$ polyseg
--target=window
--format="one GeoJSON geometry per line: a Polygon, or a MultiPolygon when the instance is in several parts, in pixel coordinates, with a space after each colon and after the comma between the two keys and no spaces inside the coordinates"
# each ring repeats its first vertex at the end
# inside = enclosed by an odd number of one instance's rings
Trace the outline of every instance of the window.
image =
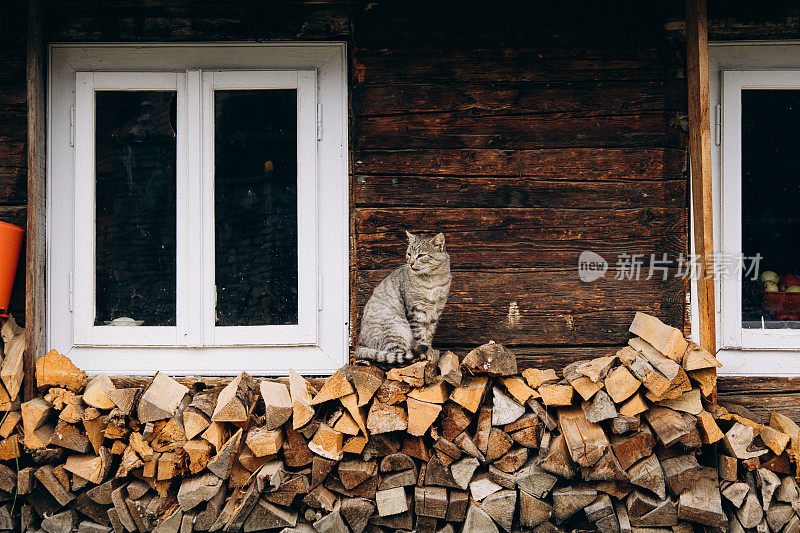
{"type": "Polygon", "coordinates": [[[800,65],[800,46],[787,44],[749,45],[734,44],[710,46],[711,73],[714,168],[717,201],[715,206],[718,279],[718,303],[720,359],[725,366],[720,370],[725,373],[767,375],[800,375],[800,250],[796,245],[800,224],[796,199],[800,193],[800,65]]]}
{"type": "Polygon", "coordinates": [[[112,45],[51,47],[48,202],[48,343],[91,373],[148,374],[157,369],[176,374],[284,373],[290,367],[307,372],[331,372],[346,362],[348,333],[347,282],[346,88],[343,44],[299,44],[295,45],[112,45]]]}

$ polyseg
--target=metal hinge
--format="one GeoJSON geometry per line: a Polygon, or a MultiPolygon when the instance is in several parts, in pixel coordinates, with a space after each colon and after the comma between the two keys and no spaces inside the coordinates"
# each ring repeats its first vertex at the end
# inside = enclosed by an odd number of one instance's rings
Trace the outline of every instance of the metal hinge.
{"type": "Polygon", "coordinates": [[[70,146],[74,148],[75,142],[75,107],[74,105],[70,107],[70,146]]]}
{"type": "Polygon", "coordinates": [[[69,311],[73,313],[74,303],[74,276],[73,272],[69,272],[69,279],[68,283],[69,289],[69,311]]]}
{"type": "Polygon", "coordinates": [[[718,147],[721,143],[722,131],[722,111],[721,104],[717,104],[715,107],[714,119],[715,129],[715,143],[718,147]]]}
{"type": "Polygon", "coordinates": [[[317,140],[320,141],[322,140],[322,130],[323,132],[322,123],[322,104],[317,104],[317,120],[316,124],[317,132],[317,140]]]}

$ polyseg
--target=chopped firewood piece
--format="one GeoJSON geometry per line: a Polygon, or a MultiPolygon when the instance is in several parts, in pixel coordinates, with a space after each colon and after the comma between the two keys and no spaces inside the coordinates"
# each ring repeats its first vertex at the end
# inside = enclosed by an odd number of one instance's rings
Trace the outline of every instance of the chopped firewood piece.
{"type": "Polygon", "coordinates": [[[313,438],[307,445],[312,452],[325,458],[337,461],[342,459],[343,455],[343,434],[335,430],[326,424],[322,423],[313,438]]]}
{"type": "Polygon", "coordinates": [[[619,411],[622,416],[629,417],[633,417],[646,411],[648,407],[640,391],[636,393],[621,405],[619,411]]]}
{"type": "Polygon", "coordinates": [[[441,355],[437,364],[439,372],[444,381],[455,387],[460,386],[462,379],[462,374],[460,368],[460,363],[458,358],[452,351],[447,351],[441,355]]]}
{"type": "Polygon", "coordinates": [[[543,470],[557,475],[564,478],[571,479],[576,474],[576,469],[571,457],[571,454],[563,434],[558,434],[550,443],[546,454],[540,465],[543,470]]]}
{"type": "Polygon", "coordinates": [[[446,402],[443,407],[443,412],[441,417],[442,437],[452,441],[468,427],[471,423],[471,419],[460,406],[451,402],[446,402]]]}
{"type": "Polygon", "coordinates": [[[504,393],[497,387],[493,387],[493,406],[491,424],[494,426],[503,426],[511,423],[519,419],[525,412],[525,407],[504,393]]]}
{"type": "MultiPolygon", "coordinates": [[[[7,401],[9,402],[17,399],[21,388],[24,374],[23,369],[23,361],[25,349],[25,336],[24,331],[17,335],[7,341],[4,338],[4,346],[5,356],[0,367],[0,377],[8,395],[7,401]]],[[[11,318],[6,321],[6,324],[14,320],[11,318]]]]}
{"type": "Polygon", "coordinates": [[[620,415],[611,421],[611,428],[613,433],[619,435],[633,431],[638,431],[641,426],[641,420],[638,415],[630,416],[620,415]]]}
{"type": "Polygon", "coordinates": [[[139,422],[143,424],[149,422],[170,418],[178,407],[184,396],[188,393],[189,389],[163,373],[157,372],[140,399],[137,410],[138,418],[139,422]]]}
{"type": "Polygon", "coordinates": [[[411,391],[411,387],[405,382],[389,379],[384,381],[376,392],[374,397],[378,402],[387,404],[388,405],[396,405],[404,402],[407,398],[407,393],[411,391]]]}
{"type": "Polygon", "coordinates": [[[504,530],[510,533],[512,528],[512,523],[515,511],[517,499],[517,490],[501,490],[486,497],[481,503],[481,509],[485,512],[504,530]]]}
{"type": "Polygon", "coordinates": [[[88,452],[90,448],[90,443],[86,437],[77,426],[59,420],[49,444],[69,449],[83,455],[88,452]]]}
{"type": "Polygon", "coordinates": [[[638,495],[649,500],[654,506],[650,511],[642,515],[636,515],[629,505],[628,512],[629,518],[633,527],[659,527],[672,526],[677,524],[677,506],[670,496],[662,501],[656,500],[649,496],[645,496],[637,491],[634,491],[628,499],[629,502],[634,495],[638,495]]]}
{"type": "Polygon", "coordinates": [[[217,398],[216,406],[211,418],[212,421],[221,422],[244,422],[246,421],[253,406],[255,395],[255,381],[250,375],[245,372],[241,372],[226,386],[220,392],[217,398]]]}
{"type": "Polygon", "coordinates": [[[694,484],[681,493],[678,502],[678,519],[688,520],[711,526],[724,527],[728,522],[723,510],[718,484],[716,469],[712,468],[701,468],[694,484]]]}
{"type": "Polygon", "coordinates": [[[480,466],[480,462],[475,457],[467,457],[452,464],[450,468],[453,478],[458,486],[463,490],[466,490],[473,477],[475,470],[480,466]]]}
{"type": "Polygon", "coordinates": [[[368,519],[375,511],[376,507],[373,501],[362,498],[342,498],[340,511],[353,533],[362,533],[367,527],[368,519]]]}
{"type": "Polygon", "coordinates": [[[65,489],[55,476],[53,468],[51,465],[44,465],[36,470],[34,476],[61,506],[65,506],[75,498],[74,494],[65,489]]]}
{"type": "Polygon", "coordinates": [[[488,377],[475,377],[469,378],[465,377],[462,381],[461,386],[454,389],[450,395],[450,399],[472,413],[476,413],[483,399],[487,387],[488,381],[488,377]]]}
{"type": "Polygon", "coordinates": [[[459,488],[454,479],[453,478],[450,468],[442,463],[438,456],[434,454],[425,466],[424,484],[429,485],[442,486],[446,487],[459,488]]]}
{"type": "MultiPolygon", "coordinates": [[[[442,438],[437,438],[434,445],[434,450],[443,454],[449,458],[449,462],[459,459],[461,456],[462,450],[452,442],[446,439],[442,438]]],[[[442,455],[440,455],[440,459],[443,459],[442,455]]]]}
{"type": "Polygon", "coordinates": [[[377,471],[377,463],[374,461],[365,461],[358,459],[356,460],[344,461],[339,464],[338,469],[339,477],[346,489],[352,489],[369,478],[375,475],[377,471]]]}
{"type": "Polygon", "coordinates": [[[491,462],[503,456],[511,447],[513,443],[512,439],[504,432],[498,428],[493,427],[490,432],[487,449],[486,458],[486,462],[491,462]]]}
{"type": "Polygon", "coordinates": [[[578,365],[576,365],[575,370],[581,374],[589,378],[594,382],[599,382],[604,380],[616,360],[616,356],[605,356],[586,361],[580,361],[578,365]]]}
{"type": "Polygon", "coordinates": [[[528,386],[524,379],[518,376],[503,378],[503,384],[510,395],[520,403],[524,405],[531,397],[538,398],[539,396],[538,392],[528,386]]]}
{"type": "Polygon", "coordinates": [[[392,472],[413,469],[415,469],[415,464],[411,457],[403,453],[397,453],[389,454],[382,459],[380,463],[380,472],[392,472]]]}
{"type": "Polygon", "coordinates": [[[764,468],[760,468],[756,470],[756,481],[761,493],[761,500],[764,507],[768,508],[775,492],[781,484],[780,480],[776,474],[764,468]]]}
{"type": "Polygon", "coordinates": [[[405,491],[402,487],[395,488],[376,492],[375,498],[378,514],[380,517],[390,516],[402,513],[408,510],[405,491]]]}
{"type": "Polygon", "coordinates": [[[638,380],[653,394],[657,397],[662,397],[669,389],[672,382],[659,372],[635,350],[631,346],[626,346],[617,352],[617,356],[638,380]]]}
{"type": "Polygon", "coordinates": [[[287,466],[294,468],[305,466],[311,463],[313,459],[313,454],[308,448],[307,443],[302,436],[287,425],[285,428],[285,440],[283,446],[284,456],[287,466]]]}
{"type": "MultiPolygon", "coordinates": [[[[516,473],[516,482],[519,488],[527,492],[537,498],[544,498],[549,494],[557,481],[557,477],[544,468],[544,463],[538,464],[537,460],[532,458],[516,473]]],[[[574,476],[574,469],[572,473],[574,476]]]]}
{"type": "Polygon", "coordinates": [[[661,499],[666,498],[666,487],[664,474],[660,463],[655,455],[650,455],[631,466],[627,471],[630,483],[649,490],[654,493],[661,499]]]}
{"type": "Polygon", "coordinates": [[[790,442],[791,438],[788,434],[778,431],[769,426],[762,426],[760,433],[760,436],[762,440],[773,453],[777,456],[781,455],[790,442]]]}
{"type": "Polygon", "coordinates": [[[598,390],[590,401],[586,401],[582,403],[582,408],[588,421],[594,423],[598,423],[604,420],[612,419],[616,418],[618,414],[615,406],[609,395],[603,390],[598,390]]]}
{"type": "Polygon", "coordinates": [[[629,370],[624,366],[620,366],[610,371],[604,382],[605,388],[611,398],[618,404],[623,402],[632,396],[641,386],[641,382],[631,374],[629,370]]]}
{"type": "Polygon", "coordinates": [[[269,430],[260,426],[260,428],[251,428],[248,432],[245,441],[246,445],[253,453],[257,457],[262,457],[277,454],[283,443],[284,437],[282,428],[269,430]]]}
{"type": "Polygon", "coordinates": [[[521,374],[531,388],[536,389],[545,384],[553,384],[558,383],[559,379],[554,369],[543,369],[527,368],[521,374]]]}
{"type": "Polygon", "coordinates": [[[408,410],[408,424],[407,429],[408,433],[414,436],[423,436],[438,418],[442,410],[442,405],[415,400],[409,397],[406,403],[408,410]]]}
{"type": "MultiPolygon", "coordinates": [[[[454,442],[464,453],[479,460],[482,463],[486,461],[485,455],[476,445],[466,431],[457,436],[454,442]]],[[[488,451],[488,437],[486,442],[488,451]]]]}
{"type": "Polygon", "coordinates": [[[681,363],[682,367],[687,371],[690,371],[709,368],[716,368],[722,366],[713,354],[693,342],[690,342],[683,356],[681,363]]]}
{"type": "Polygon", "coordinates": [[[307,381],[293,370],[289,369],[289,387],[293,410],[293,429],[297,429],[306,425],[312,418],[314,414],[314,409],[311,404],[312,397],[309,391],[307,381]]]}
{"type": "Polygon", "coordinates": [[[469,484],[470,494],[473,500],[479,502],[488,496],[504,488],[490,479],[490,475],[486,471],[473,477],[469,484]]]}
{"type": "Polygon", "coordinates": [[[517,374],[516,356],[499,343],[490,342],[472,350],[466,355],[462,361],[462,367],[476,374],[483,374],[491,376],[511,376],[517,374]]]}
{"type": "Polygon", "coordinates": [[[36,361],[36,370],[35,374],[38,388],[55,387],[62,387],[76,393],[82,392],[87,382],[86,374],[75,366],[70,359],[62,355],[55,350],[51,350],[36,361]]]}
{"type": "Polygon", "coordinates": [[[698,384],[703,395],[706,398],[710,397],[716,388],[717,380],[717,375],[716,368],[706,368],[688,372],[689,377],[698,384]]]}
{"type": "Polygon", "coordinates": [[[692,454],[688,454],[662,459],[661,464],[664,473],[666,482],[671,491],[675,494],[679,494],[693,483],[699,472],[700,465],[698,463],[696,457],[692,454]]]}
{"type": "Polygon", "coordinates": [[[542,401],[546,406],[553,407],[567,406],[572,405],[575,390],[569,385],[542,385],[537,389],[542,401]]]}
{"type": "Polygon", "coordinates": [[[611,445],[615,455],[624,469],[628,469],[636,462],[652,454],[656,441],[649,427],[645,426],[639,431],[631,436],[617,436],[612,438],[611,445]]]}
{"type": "Polygon", "coordinates": [[[595,393],[603,388],[603,384],[591,380],[591,379],[577,371],[577,367],[583,362],[577,361],[566,366],[563,370],[563,375],[584,401],[591,399],[595,393]]]}
{"type": "Polygon", "coordinates": [[[678,412],[664,407],[654,406],[649,409],[644,415],[651,427],[655,431],[656,435],[663,445],[669,447],[694,429],[694,424],[690,424],[687,419],[678,412]]]}
{"type": "Polygon", "coordinates": [[[635,350],[651,365],[661,374],[667,378],[670,382],[674,382],[678,377],[681,367],[679,363],[665,356],[644,339],[637,337],[628,340],[628,344],[635,350]]]}
{"type": "Polygon", "coordinates": [[[492,410],[492,406],[481,406],[476,425],[476,429],[474,439],[474,444],[482,454],[486,454],[488,446],[488,440],[491,430],[492,410]]]}
{"type": "Polygon", "coordinates": [[[225,442],[221,447],[217,449],[217,454],[209,460],[207,468],[219,478],[224,479],[228,479],[235,458],[241,445],[243,430],[240,428],[236,433],[225,442]]]}
{"type": "Polygon", "coordinates": [[[325,383],[311,402],[312,406],[337,399],[355,392],[353,387],[341,371],[337,371],[327,379],[325,383]]]}
{"type": "Polygon", "coordinates": [[[747,450],[752,443],[755,436],[753,428],[749,427],[737,422],[731,428],[723,437],[723,443],[727,451],[736,458],[742,460],[756,458],[769,452],[766,450],[762,450],[751,452],[747,450]]]}
{"type": "Polygon", "coordinates": [[[397,405],[388,405],[377,401],[373,401],[367,417],[367,428],[371,436],[393,431],[405,430],[408,426],[408,416],[405,409],[401,406],[397,405]]]}
{"type": "Polygon", "coordinates": [[[553,510],[552,506],[542,500],[537,498],[526,491],[520,489],[519,494],[520,501],[519,512],[520,525],[524,527],[535,527],[547,521],[552,516],[553,510]]]}
{"type": "Polygon", "coordinates": [[[106,386],[102,390],[105,394],[119,410],[122,414],[129,415],[133,414],[133,408],[141,389],[137,388],[128,388],[118,389],[115,387],[112,389],[106,386]]]}
{"type": "Polygon", "coordinates": [[[293,511],[283,509],[269,502],[262,498],[257,501],[252,511],[244,522],[243,529],[244,532],[262,531],[267,529],[292,528],[296,526],[297,522],[297,513],[293,511]]]}
{"type": "Polygon", "coordinates": [[[417,484],[418,476],[415,468],[398,472],[394,472],[382,475],[380,483],[376,490],[384,490],[404,486],[409,486],[417,484]]]}
{"type": "Polygon", "coordinates": [[[389,370],[386,374],[386,379],[403,382],[412,387],[421,387],[425,385],[425,370],[426,372],[427,361],[420,361],[404,367],[396,367],[389,370]]]}
{"type": "Polygon", "coordinates": [[[737,508],[741,507],[751,489],[747,483],[743,482],[735,482],[725,486],[722,490],[722,495],[732,503],[737,508]]]}
{"type": "Polygon", "coordinates": [[[446,402],[449,396],[447,387],[443,381],[438,382],[426,387],[414,389],[407,394],[407,397],[420,401],[428,402],[429,403],[442,404],[446,402]]]}
{"type": "Polygon", "coordinates": [[[556,522],[561,523],[580,510],[592,503],[598,495],[595,489],[588,487],[574,486],[576,487],[564,487],[553,491],[553,515],[556,522]]]}
{"type": "Polygon", "coordinates": [[[703,410],[700,389],[692,389],[675,399],[668,399],[659,401],[658,405],[678,411],[689,413],[693,415],[697,415],[703,410]]]}
{"type": "Polygon", "coordinates": [[[582,466],[591,467],[598,461],[610,446],[609,442],[601,426],[588,421],[580,408],[564,408],[559,411],[559,423],[573,461],[582,466]]]}
{"type": "Polygon", "coordinates": [[[748,492],[743,502],[735,513],[739,523],[741,524],[743,528],[750,529],[757,527],[762,522],[763,516],[763,508],[756,495],[752,487],[748,492]]]}
{"type": "Polygon", "coordinates": [[[527,461],[528,455],[528,450],[525,448],[517,446],[518,447],[513,447],[500,458],[493,463],[494,466],[503,472],[512,473],[516,471],[527,461]]]}
{"type": "Polygon", "coordinates": [[[608,448],[600,459],[591,468],[585,467],[581,467],[582,477],[588,481],[594,481],[623,482],[628,480],[628,476],[621,466],[610,448],[608,448]]]}
{"type": "Polygon", "coordinates": [[[414,510],[417,516],[438,518],[443,519],[446,517],[448,498],[446,489],[442,487],[418,487],[414,489],[415,506],[414,510]]]}
{"type": "Polygon", "coordinates": [[[351,373],[353,384],[356,390],[358,398],[358,406],[362,407],[367,405],[383,382],[385,378],[384,372],[379,368],[369,364],[357,363],[351,366],[351,373]]]}
{"type": "Polygon", "coordinates": [[[88,405],[100,409],[111,409],[115,407],[115,403],[109,398],[108,393],[115,391],[116,388],[110,378],[104,374],[100,374],[92,379],[86,386],[83,396],[83,401],[88,405]]]}
{"type": "Polygon", "coordinates": [[[265,406],[265,429],[275,429],[283,425],[292,416],[292,403],[288,388],[284,384],[266,380],[262,380],[260,384],[260,393],[265,406]]]}
{"type": "Polygon", "coordinates": [[[224,482],[212,473],[208,472],[199,476],[184,478],[181,482],[177,497],[177,501],[183,511],[188,511],[209,500],[215,496],[220,490],[224,482]]]}
{"type": "MultiPolygon", "coordinates": [[[[346,435],[353,436],[357,435],[362,431],[348,411],[341,410],[335,414],[339,417],[332,425],[333,429],[346,435]]],[[[354,394],[349,395],[355,398],[354,394]]]]}
{"type": "Polygon", "coordinates": [[[550,410],[541,403],[535,398],[531,398],[528,402],[528,407],[536,414],[547,430],[552,431],[559,425],[556,420],[552,415],[552,410],[550,410]]]}
{"type": "Polygon", "coordinates": [[[466,518],[462,529],[462,533],[500,533],[496,525],[490,516],[484,511],[474,504],[470,504],[466,514],[466,518]]]}
{"type": "Polygon", "coordinates": [[[657,318],[640,312],[637,312],[629,329],[630,332],[646,341],[662,354],[675,362],[680,363],[687,348],[688,344],[681,331],[673,327],[666,325],[657,318]]]}
{"type": "Polygon", "coordinates": [[[21,419],[21,411],[10,411],[4,416],[0,425],[0,437],[4,438],[8,438],[17,426],[21,419]]]}
{"type": "Polygon", "coordinates": [[[193,439],[184,444],[183,449],[187,454],[189,459],[189,465],[188,467],[191,474],[196,474],[205,469],[210,458],[212,449],[211,444],[204,440],[200,439],[193,439]]]}

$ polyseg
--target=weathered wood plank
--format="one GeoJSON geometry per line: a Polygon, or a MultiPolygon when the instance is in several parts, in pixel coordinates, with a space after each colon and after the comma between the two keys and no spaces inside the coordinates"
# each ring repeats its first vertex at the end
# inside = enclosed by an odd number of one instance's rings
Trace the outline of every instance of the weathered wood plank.
{"type": "Polygon", "coordinates": [[[360,174],[407,175],[441,175],[531,177],[535,178],[560,180],[654,180],[680,178],[686,170],[686,150],[655,148],[567,148],[528,150],[490,149],[435,149],[427,148],[416,150],[392,150],[370,151],[356,150],[353,159],[354,172],[360,174]]]}
{"type": "Polygon", "coordinates": [[[686,180],[639,181],[634,188],[626,181],[607,181],[603,182],[546,180],[539,178],[484,177],[472,176],[381,176],[359,175],[354,178],[356,206],[413,207],[502,207],[600,209],[617,209],[651,207],[669,207],[682,208],[686,206],[686,180]]]}
{"type": "MultiPolygon", "coordinates": [[[[619,235],[623,230],[598,228],[596,234],[587,229],[588,234],[581,236],[568,236],[565,228],[559,236],[559,229],[553,228],[553,237],[542,237],[542,233],[536,230],[501,230],[451,232],[447,233],[447,248],[454,266],[461,269],[518,268],[575,269],[581,252],[588,249],[605,258],[613,268],[620,254],[641,254],[646,275],[651,256],[660,259],[665,252],[672,261],[687,249],[687,237],[685,233],[670,232],[662,235],[643,236],[637,235],[619,235]]],[[[353,258],[355,267],[359,269],[377,269],[394,268],[401,262],[405,252],[405,244],[402,239],[403,229],[397,231],[357,235],[355,241],[356,252],[353,258]]],[[[654,275],[661,275],[659,270],[654,270],[654,275]]]]}
{"type": "Polygon", "coordinates": [[[660,49],[625,49],[620,47],[605,49],[564,49],[550,46],[541,48],[489,49],[416,48],[400,49],[368,49],[356,48],[353,52],[352,64],[356,83],[414,83],[422,79],[428,82],[460,83],[564,81],[593,80],[665,79],[674,76],[670,59],[660,49]]]}
{"type": "Polygon", "coordinates": [[[742,405],[750,410],[759,417],[758,423],[769,423],[770,413],[774,411],[784,414],[795,420],[800,420],[800,378],[792,377],[723,376],[718,376],[717,389],[719,403],[732,402],[742,405]]]}
{"type": "Polygon", "coordinates": [[[354,145],[361,149],[483,148],[525,149],[575,147],[662,147],[675,148],[681,146],[682,134],[668,113],[628,115],[590,116],[577,116],[571,113],[548,115],[516,115],[464,117],[452,112],[432,115],[370,117],[354,120],[354,145]]]}
{"type": "Polygon", "coordinates": [[[597,115],[617,113],[628,114],[685,109],[685,81],[677,78],[640,83],[603,82],[500,84],[433,84],[426,80],[420,83],[398,84],[374,84],[355,86],[352,91],[353,115],[359,117],[379,115],[442,112],[459,112],[465,114],[479,114],[493,112],[505,112],[517,114],[574,112],[578,111],[597,115]]]}
{"type": "MultiPolygon", "coordinates": [[[[437,343],[481,344],[491,340],[511,345],[520,344],[609,344],[625,342],[629,336],[627,329],[637,309],[659,316],[668,323],[682,326],[684,294],[682,279],[671,279],[666,282],[644,279],[637,281],[606,279],[586,284],[580,281],[576,271],[557,272],[547,271],[455,271],[448,303],[436,333],[437,343]]],[[[389,272],[385,271],[360,271],[357,275],[357,305],[360,310],[376,285],[389,272]]]]}
{"type": "Polygon", "coordinates": [[[624,229],[626,235],[649,236],[662,235],[686,230],[687,214],[686,209],[668,208],[634,209],[601,211],[572,209],[503,208],[493,209],[436,209],[414,208],[391,209],[381,208],[361,208],[354,213],[356,234],[391,232],[407,229],[451,233],[460,231],[493,230],[519,231],[526,230],[537,232],[539,238],[565,238],[604,234],[600,227],[617,235],[624,229]]]}

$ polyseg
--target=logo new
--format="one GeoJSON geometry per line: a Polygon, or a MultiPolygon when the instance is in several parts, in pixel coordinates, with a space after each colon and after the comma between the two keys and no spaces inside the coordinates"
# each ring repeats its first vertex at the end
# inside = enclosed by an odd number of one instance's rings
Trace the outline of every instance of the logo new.
{"type": "Polygon", "coordinates": [[[608,268],[608,264],[603,257],[591,251],[582,251],[578,260],[578,270],[581,281],[586,282],[592,282],[604,276],[608,268]]]}

